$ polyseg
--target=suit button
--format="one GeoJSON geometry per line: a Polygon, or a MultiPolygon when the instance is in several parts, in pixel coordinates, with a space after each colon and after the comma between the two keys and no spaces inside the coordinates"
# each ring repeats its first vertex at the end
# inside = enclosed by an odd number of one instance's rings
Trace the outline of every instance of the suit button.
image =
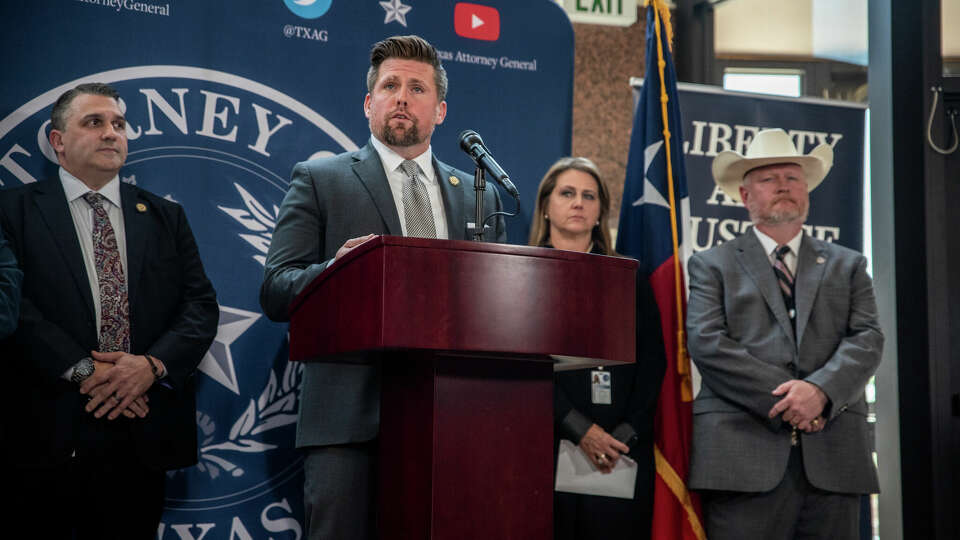
{"type": "Polygon", "coordinates": [[[796,364],[793,362],[789,362],[787,365],[788,370],[793,371],[797,370],[796,369],[796,364]]]}

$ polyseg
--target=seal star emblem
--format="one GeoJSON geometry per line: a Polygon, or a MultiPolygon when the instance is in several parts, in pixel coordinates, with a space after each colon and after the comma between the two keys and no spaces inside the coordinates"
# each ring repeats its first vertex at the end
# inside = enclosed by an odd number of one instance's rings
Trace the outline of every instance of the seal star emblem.
{"type": "Polygon", "coordinates": [[[653,204],[667,208],[670,207],[665,198],[650,181],[648,177],[648,172],[650,167],[663,145],[664,141],[660,140],[648,146],[644,151],[644,176],[643,195],[631,204],[634,206],[639,206],[645,204],[653,204]]]}
{"type": "Polygon", "coordinates": [[[237,339],[260,318],[261,314],[221,305],[219,322],[217,334],[210,348],[199,365],[198,370],[204,373],[223,386],[238,395],[240,394],[231,351],[231,344],[237,339]]]}
{"type": "Polygon", "coordinates": [[[390,0],[388,1],[380,1],[379,3],[384,9],[386,13],[384,21],[384,25],[394,21],[399,22],[402,26],[407,27],[405,16],[412,8],[412,6],[403,4],[400,0],[390,0]]]}

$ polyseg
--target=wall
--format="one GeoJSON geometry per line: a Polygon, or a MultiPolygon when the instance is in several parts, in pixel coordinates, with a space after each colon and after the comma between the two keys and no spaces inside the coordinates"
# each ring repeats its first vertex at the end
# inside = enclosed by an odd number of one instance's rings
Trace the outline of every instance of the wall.
{"type": "Polygon", "coordinates": [[[588,157],[597,164],[611,191],[612,218],[610,226],[615,229],[618,221],[628,155],[633,112],[632,90],[629,84],[630,77],[642,77],[644,73],[645,37],[645,8],[638,8],[638,22],[630,27],[605,26],[585,24],[573,24],[576,41],[572,151],[574,155],[588,157]]]}

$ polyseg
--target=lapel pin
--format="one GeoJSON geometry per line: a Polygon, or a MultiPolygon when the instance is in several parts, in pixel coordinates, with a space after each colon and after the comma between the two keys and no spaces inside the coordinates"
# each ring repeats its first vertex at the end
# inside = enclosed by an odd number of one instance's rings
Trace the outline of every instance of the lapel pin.
{"type": "Polygon", "coordinates": [[[141,203],[136,203],[136,208],[138,212],[143,213],[147,211],[147,208],[145,204],[141,203]]]}
{"type": "Polygon", "coordinates": [[[460,182],[459,178],[455,176],[450,176],[449,179],[450,184],[454,186],[458,186],[460,182]]]}
{"type": "Polygon", "coordinates": [[[816,259],[817,264],[821,264],[825,263],[826,259],[824,258],[826,257],[820,256],[816,259]]]}

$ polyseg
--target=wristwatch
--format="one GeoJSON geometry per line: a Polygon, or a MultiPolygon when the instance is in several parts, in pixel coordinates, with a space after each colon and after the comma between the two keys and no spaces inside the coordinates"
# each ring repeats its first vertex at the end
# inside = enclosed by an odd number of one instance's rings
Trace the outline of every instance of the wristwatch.
{"type": "Polygon", "coordinates": [[[74,370],[71,376],[71,381],[75,383],[80,384],[94,373],[95,369],[94,362],[91,357],[85,357],[74,366],[74,370]]]}

